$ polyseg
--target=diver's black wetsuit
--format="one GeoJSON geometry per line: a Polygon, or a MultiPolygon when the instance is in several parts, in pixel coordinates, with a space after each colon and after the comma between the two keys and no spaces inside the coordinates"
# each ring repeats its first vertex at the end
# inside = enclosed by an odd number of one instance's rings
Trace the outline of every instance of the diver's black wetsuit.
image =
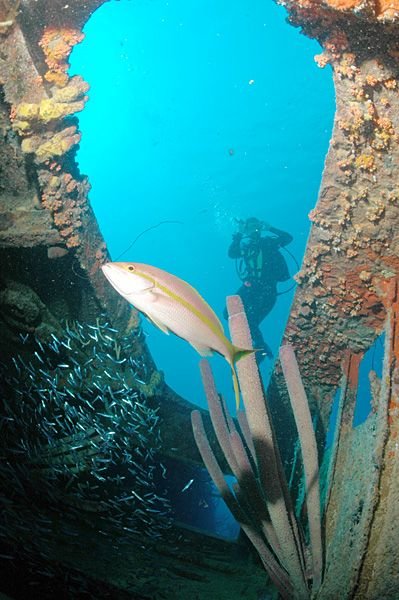
{"type": "Polygon", "coordinates": [[[260,237],[256,240],[238,233],[234,234],[232,242],[228,250],[228,257],[235,259],[242,259],[241,268],[239,272],[243,285],[238,289],[237,293],[242,299],[248,320],[254,347],[264,350],[256,354],[259,363],[265,356],[272,357],[271,350],[263,338],[259,325],[272,309],[276,301],[277,295],[277,282],[286,281],[289,277],[288,270],[284,259],[279,251],[280,248],[290,243],[294,238],[288,233],[270,226],[269,230],[274,237],[260,237]]]}

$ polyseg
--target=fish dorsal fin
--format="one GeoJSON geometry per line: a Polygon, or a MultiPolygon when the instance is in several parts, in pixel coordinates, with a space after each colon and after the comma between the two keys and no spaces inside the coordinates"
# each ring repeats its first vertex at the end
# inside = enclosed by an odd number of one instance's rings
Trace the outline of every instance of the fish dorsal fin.
{"type": "Polygon", "coordinates": [[[213,351],[210,347],[202,344],[196,343],[195,344],[190,342],[190,343],[195,350],[201,355],[199,356],[212,356],[214,352],[213,351]]]}
{"type": "Polygon", "coordinates": [[[161,331],[168,335],[169,335],[170,331],[166,326],[166,325],[159,320],[155,317],[150,314],[147,314],[148,317],[154,325],[158,327],[161,331]]]}

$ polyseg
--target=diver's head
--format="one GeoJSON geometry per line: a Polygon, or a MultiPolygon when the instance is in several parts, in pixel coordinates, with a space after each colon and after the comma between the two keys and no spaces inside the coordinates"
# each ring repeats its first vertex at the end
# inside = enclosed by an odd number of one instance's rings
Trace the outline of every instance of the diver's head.
{"type": "Polygon", "coordinates": [[[261,232],[263,227],[262,221],[261,221],[255,217],[251,217],[243,222],[242,229],[242,234],[253,239],[257,239],[261,236],[261,232]]]}

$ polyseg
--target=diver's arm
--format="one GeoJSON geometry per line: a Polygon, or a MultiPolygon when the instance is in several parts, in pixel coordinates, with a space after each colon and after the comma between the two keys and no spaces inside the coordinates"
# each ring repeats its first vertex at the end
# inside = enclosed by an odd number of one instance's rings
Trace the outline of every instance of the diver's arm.
{"type": "Polygon", "coordinates": [[[242,234],[240,233],[234,233],[232,242],[229,247],[228,252],[228,256],[233,259],[240,258],[242,255],[241,246],[242,234]]]}
{"type": "Polygon", "coordinates": [[[270,226],[268,230],[274,235],[277,237],[278,245],[281,246],[285,246],[292,242],[293,238],[290,234],[286,232],[270,226]]]}

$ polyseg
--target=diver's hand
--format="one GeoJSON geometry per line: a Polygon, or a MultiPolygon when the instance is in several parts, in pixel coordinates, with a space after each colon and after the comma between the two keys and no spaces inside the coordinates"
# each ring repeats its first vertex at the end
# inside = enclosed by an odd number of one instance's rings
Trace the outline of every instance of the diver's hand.
{"type": "Polygon", "coordinates": [[[242,235],[244,235],[246,232],[246,221],[242,220],[238,222],[238,233],[242,235]]]}
{"type": "Polygon", "coordinates": [[[262,230],[269,231],[271,228],[272,227],[268,222],[262,221],[262,230]]]}
{"type": "Polygon", "coordinates": [[[236,243],[240,242],[243,236],[242,233],[238,232],[237,232],[233,234],[232,239],[233,237],[233,242],[237,242],[236,243]]]}

